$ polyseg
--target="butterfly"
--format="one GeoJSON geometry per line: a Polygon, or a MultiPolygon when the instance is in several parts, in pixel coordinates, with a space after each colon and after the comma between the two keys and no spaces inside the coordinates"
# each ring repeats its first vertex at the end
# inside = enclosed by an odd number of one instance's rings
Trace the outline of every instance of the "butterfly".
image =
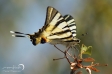
{"type": "Polygon", "coordinates": [[[48,6],[47,9],[45,22],[44,26],[40,29],[38,30],[40,31],[33,33],[35,34],[27,34],[15,31],[11,31],[9,32],[13,33],[17,35],[13,35],[11,36],[18,37],[26,37],[26,36],[30,38],[30,40],[34,46],[38,44],[42,44],[47,43],[54,44],[52,45],[60,44],[64,45],[68,47],[68,46],[72,46],[76,45],[80,43],[80,41],[77,37],[76,39],[76,26],[74,18],[70,15],[69,14],[62,16],[60,12],[54,8],[50,6],[48,6]]]}

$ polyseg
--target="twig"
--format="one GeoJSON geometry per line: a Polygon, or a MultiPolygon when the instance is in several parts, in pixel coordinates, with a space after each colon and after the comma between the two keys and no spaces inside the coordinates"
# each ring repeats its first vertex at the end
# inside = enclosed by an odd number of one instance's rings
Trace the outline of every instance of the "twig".
{"type": "Polygon", "coordinates": [[[55,45],[53,46],[55,47],[60,51],[63,53],[65,52],[61,50],[55,45]]]}
{"type": "Polygon", "coordinates": [[[65,55],[64,57],[56,59],[53,59],[53,61],[62,59],[66,58],[65,55]]]}

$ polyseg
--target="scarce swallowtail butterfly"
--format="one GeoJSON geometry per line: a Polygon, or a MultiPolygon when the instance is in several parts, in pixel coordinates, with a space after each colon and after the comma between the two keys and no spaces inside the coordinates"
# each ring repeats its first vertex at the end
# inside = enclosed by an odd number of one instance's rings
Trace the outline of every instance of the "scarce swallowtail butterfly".
{"type": "Polygon", "coordinates": [[[66,46],[70,46],[74,45],[72,46],[79,44],[80,42],[81,41],[77,38],[76,37],[76,26],[74,18],[70,15],[68,15],[62,16],[59,12],[59,11],[54,8],[50,6],[48,6],[47,9],[46,16],[45,25],[40,29],[38,30],[40,31],[33,33],[35,34],[27,34],[19,32],[14,31],[10,31],[11,33],[15,33],[16,34],[11,36],[18,37],[29,37],[33,45],[36,45],[40,43],[40,44],[49,43],[54,45],[59,44],[61,44],[66,46]]]}

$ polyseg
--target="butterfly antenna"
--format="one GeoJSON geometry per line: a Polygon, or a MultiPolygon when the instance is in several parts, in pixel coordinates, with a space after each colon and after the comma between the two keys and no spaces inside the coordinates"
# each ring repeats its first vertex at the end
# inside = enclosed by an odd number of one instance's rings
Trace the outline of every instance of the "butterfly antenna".
{"type": "Polygon", "coordinates": [[[87,33],[83,34],[81,35],[84,36],[85,36],[89,34],[87,33]]]}

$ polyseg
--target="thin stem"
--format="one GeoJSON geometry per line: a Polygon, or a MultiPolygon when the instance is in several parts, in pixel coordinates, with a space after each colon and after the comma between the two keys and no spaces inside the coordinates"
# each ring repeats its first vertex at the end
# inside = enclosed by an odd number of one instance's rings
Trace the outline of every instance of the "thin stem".
{"type": "Polygon", "coordinates": [[[65,52],[61,50],[55,45],[53,46],[55,47],[60,51],[63,53],[65,52]]]}
{"type": "Polygon", "coordinates": [[[66,50],[67,52],[70,48],[69,46],[68,49],[66,50]]]}
{"type": "Polygon", "coordinates": [[[74,59],[75,59],[70,53],[66,52],[68,55],[74,59]]]}
{"type": "Polygon", "coordinates": [[[71,70],[70,74],[74,74],[75,72],[75,70],[71,70]]]}
{"type": "MultiPolygon", "coordinates": [[[[67,52],[68,51],[70,47],[68,47],[66,51],[66,53],[71,57],[74,59],[75,59],[71,54],[67,52]]],[[[65,52],[61,50],[55,45],[53,46],[55,47],[60,51],[65,54],[65,52]]]]}
{"type": "Polygon", "coordinates": [[[65,56],[61,58],[53,59],[54,61],[57,60],[58,60],[66,58],[65,56]]]}
{"type": "Polygon", "coordinates": [[[70,65],[71,65],[71,63],[66,54],[67,52],[66,50],[65,53],[64,53],[67,60],[70,65]]]}

